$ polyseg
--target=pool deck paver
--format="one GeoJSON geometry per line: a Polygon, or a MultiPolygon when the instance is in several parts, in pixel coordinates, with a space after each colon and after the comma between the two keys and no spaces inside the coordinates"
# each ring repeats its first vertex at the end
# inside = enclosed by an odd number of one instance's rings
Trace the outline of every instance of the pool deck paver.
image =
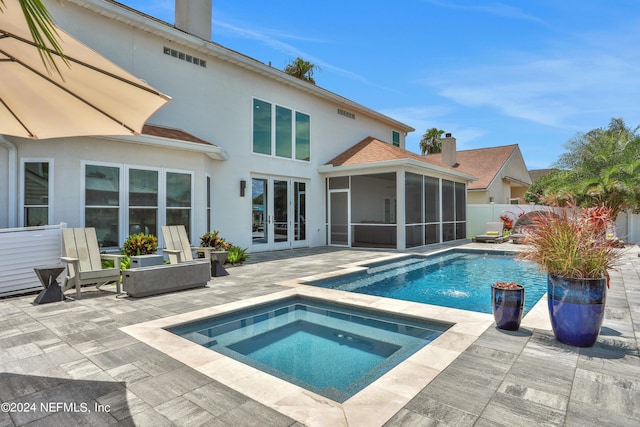
{"type": "MultiPolygon", "coordinates": [[[[399,253],[395,251],[344,249],[321,247],[253,254],[245,266],[229,268],[229,276],[212,278],[208,287],[145,298],[115,298],[113,294],[85,289],[81,300],[33,306],[34,295],[0,299],[0,404],[22,410],[9,412],[0,409],[0,426],[114,425],[131,426],[299,426],[303,424],[220,383],[179,360],[184,357],[197,364],[199,355],[174,353],[172,358],[119,329],[242,300],[292,289],[275,283],[332,271],[344,265],[399,253]]],[[[492,325],[397,412],[381,420],[369,412],[362,421],[370,425],[401,426],[459,425],[503,426],[640,426],[640,260],[637,246],[630,246],[622,266],[613,272],[603,327],[597,343],[593,348],[577,348],[561,344],[554,339],[545,310],[531,311],[517,332],[500,331],[492,325]]],[[[485,249],[511,250],[517,245],[470,244],[485,249]]],[[[326,425],[334,425],[328,413],[326,425]]]]}

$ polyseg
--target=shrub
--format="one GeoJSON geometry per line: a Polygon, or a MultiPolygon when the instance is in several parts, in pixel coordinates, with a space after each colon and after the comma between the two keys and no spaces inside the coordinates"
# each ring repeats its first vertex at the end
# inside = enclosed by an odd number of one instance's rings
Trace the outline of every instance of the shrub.
{"type": "Polygon", "coordinates": [[[232,246],[228,250],[227,260],[226,262],[231,264],[235,264],[240,263],[244,261],[251,256],[247,253],[247,248],[243,249],[238,246],[232,246]]]}
{"type": "Polygon", "coordinates": [[[135,256],[153,254],[157,251],[158,243],[157,237],[149,234],[141,233],[130,235],[125,242],[121,253],[128,256],[135,256]]]}
{"type": "Polygon", "coordinates": [[[219,232],[217,229],[212,232],[208,232],[201,236],[200,241],[200,247],[209,247],[213,248],[218,251],[228,251],[232,244],[228,242],[223,238],[219,236],[219,232]]]}

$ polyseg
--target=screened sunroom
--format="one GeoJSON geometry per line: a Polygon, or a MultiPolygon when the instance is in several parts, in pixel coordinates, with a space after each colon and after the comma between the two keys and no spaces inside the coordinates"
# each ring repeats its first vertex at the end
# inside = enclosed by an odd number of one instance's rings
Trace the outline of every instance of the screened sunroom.
{"type": "MultiPolygon", "coordinates": [[[[444,165],[427,162],[426,158],[392,146],[391,154],[407,156],[386,160],[359,162],[351,149],[349,160],[344,160],[339,156],[321,168],[320,172],[325,176],[326,199],[325,210],[327,244],[337,246],[404,249],[466,238],[466,192],[467,182],[475,178],[444,165]]],[[[377,147],[389,152],[388,147],[379,147],[383,142],[375,140],[362,146],[358,152],[368,151],[367,159],[373,159],[390,154],[376,152],[377,147]]]]}

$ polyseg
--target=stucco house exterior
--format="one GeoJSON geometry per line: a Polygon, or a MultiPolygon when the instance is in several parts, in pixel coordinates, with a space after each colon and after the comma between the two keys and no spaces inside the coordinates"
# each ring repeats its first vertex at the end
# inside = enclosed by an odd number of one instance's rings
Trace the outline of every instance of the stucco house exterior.
{"type": "Polygon", "coordinates": [[[454,138],[444,138],[442,148],[443,153],[433,154],[427,156],[455,167],[455,169],[477,177],[476,181],[470,182],[467,195],[469,204],[485,204],[489,203],[504,204],[513,204],[524,203],[523,197],[532,181],[518,144],[476,149],[456,151],[454,138]]]}
{"type": "Polygon", "coordinates": [[[205,231],[216,230],[229,241],[251,251],[260,251],[319,245],[409,247],[466,237],[466,185],[476,178],[469,172],[446,165],[434,158],[426,159],[404,149],[406,134],[414,130],[410,126],[211,41],[211,1],[176,0],[176,25],[166,23],[110,0],[44,0],[57,25],[110,60],[173,99],[151,117],[139,136],[85,137],[33,140],[0,135],[0,228],[65,223],[71,227],[95,227],[102,248],[116,251],[130,233],[146,232],[158,235],[162,246],[161,225],[184,224],[194,245],[205,231]]]}

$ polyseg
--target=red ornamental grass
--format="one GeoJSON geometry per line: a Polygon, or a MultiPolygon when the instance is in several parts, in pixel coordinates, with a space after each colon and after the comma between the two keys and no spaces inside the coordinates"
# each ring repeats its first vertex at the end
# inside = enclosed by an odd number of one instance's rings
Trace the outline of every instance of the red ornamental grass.
{"type": "Polygon", "coordinates": [[[607,271],[615,266],[620,258],[621,252],[613,241],[606,238],[607,227],[611,221],[611,210],[603,206],[587,208],[572,207],[560,210],[558,214],[548,211],[534,218],[534,224],[524,243],[530,245],[530,249],[523,252],[520,257],[537,263],[550,274],[576,278],[598,278],[607,277],[607,271]]]}

